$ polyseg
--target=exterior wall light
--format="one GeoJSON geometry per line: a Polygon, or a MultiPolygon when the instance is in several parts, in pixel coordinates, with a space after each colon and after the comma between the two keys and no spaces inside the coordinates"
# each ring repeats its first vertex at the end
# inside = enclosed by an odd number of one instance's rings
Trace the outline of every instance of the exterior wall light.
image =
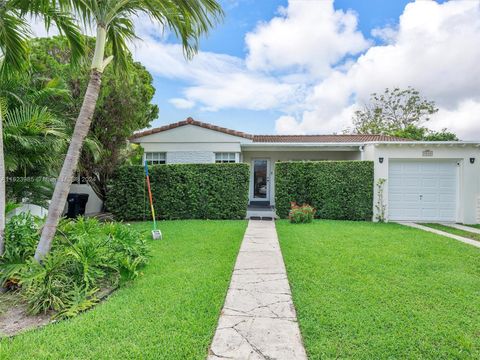
{"type": "Polygon", "coordinates": [[[384,160],[384,158],[383,157],[379,157],[379,163],[382,164],[384,160]]]}
{"type": "Polygon", "coordinates": [[[475,163],[475,158],[471,157],[473,158],[470,158],[470,163],[473,164],[475,163]]]}

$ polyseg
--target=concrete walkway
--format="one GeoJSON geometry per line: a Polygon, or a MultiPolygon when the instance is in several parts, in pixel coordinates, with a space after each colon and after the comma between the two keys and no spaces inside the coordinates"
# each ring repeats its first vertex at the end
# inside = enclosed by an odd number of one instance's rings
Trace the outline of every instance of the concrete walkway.
{"type": "Polygon", "coordinates": [[[221,359],[290,359],[307,359],[306,353],[302,343],[301,337],[284,264],[278,241],[274,221],[254,221],[250,220],[244,237],[236,263],[230,285],[214,338],[209,353],[208,360],[221,359]]]}
{"type": "Polygon", "coordinates": [[[460,230],[467,231],[473,233],[480,234],[480,229],[479,229],[472,227],[454,223],[440,223],[443,225],[455,228],[460,230]]]}
{"type": "Polygon", "coordinates": [[[428,227],[420,224],[409,222],[400,222],[400,224],[412,227],[433,233],[454,239],[461,242],[480,248],[480,242],[471,239],[456,235],[452,234],[439,230],[428,227]]]}

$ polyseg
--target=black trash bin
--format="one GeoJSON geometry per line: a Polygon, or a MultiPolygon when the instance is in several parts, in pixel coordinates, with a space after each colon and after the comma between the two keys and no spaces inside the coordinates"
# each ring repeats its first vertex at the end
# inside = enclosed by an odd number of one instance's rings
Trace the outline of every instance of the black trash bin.
{"type": "Polygon", "coordinates": [[[89,195],[88,194],[78,193],[70,193],[67,198],[68,208],[67,214],[67,218],[75,218],[77,217],[85,214],[86,204],[87,204],[89,195]]]}

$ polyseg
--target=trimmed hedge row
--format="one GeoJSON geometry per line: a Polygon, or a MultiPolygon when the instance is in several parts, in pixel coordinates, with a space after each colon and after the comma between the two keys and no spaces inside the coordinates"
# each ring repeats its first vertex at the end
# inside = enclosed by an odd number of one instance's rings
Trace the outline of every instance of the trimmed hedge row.
{"type": "Polygon", "coordinates": [[[300,205],[305,203],[313,206],[316,210],[316,217],[327,219],[352,220],[371,220],[373,211],[374,170],[373,162],[367,161],[306,161],[304,162],[277,162],[275,170],[275,186],[277,214],[283,218],[287,217],[291,202],[295,202],[300,205]]]}
{"type": "MultiPolygon", "coordinates": [[[[184,164],[158,165],[149,167],[149,172],[156,216],[162,219],[245,219],[248,202],[249,168],[247,164],[236,164],[184,164]]],[[[125,166],[118,169],[114,175],[109,185],[106,202],[107,209],[119,219],[128,220],[147,220],[151,217],[145,180],[144,170],[143,166],[125,166]]]]}

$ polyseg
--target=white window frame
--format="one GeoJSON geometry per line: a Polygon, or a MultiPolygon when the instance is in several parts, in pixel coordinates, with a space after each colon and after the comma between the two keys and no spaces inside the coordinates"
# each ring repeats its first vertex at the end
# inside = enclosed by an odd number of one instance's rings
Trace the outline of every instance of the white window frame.
{"type": "Polygon", "coordinates": [[[215,154],[215,163],[237,163],[238,161],[238,154],[234,152],[218,152],[216,153],[215,154]]]}
{"type": "Polygon", "coordinates": [[[164,152],[145,152],[144,155],[144,162],[146,161],[148,165],[155,165],[166,164],[166,153],[164,152]]]}

